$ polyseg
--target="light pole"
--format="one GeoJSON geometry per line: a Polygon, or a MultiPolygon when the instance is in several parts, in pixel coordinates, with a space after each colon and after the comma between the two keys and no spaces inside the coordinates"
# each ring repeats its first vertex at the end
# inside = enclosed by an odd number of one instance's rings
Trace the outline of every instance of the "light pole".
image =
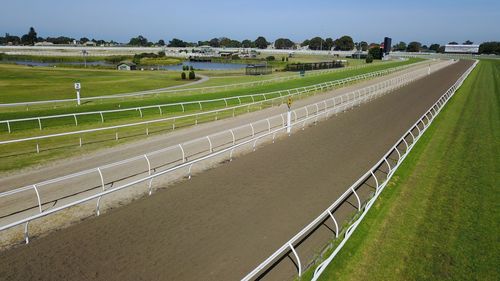
{"type": "Polygon", "coordinates": [[[86,68],[87,66],[86,61],[86,57],[88,54],[89,53],[85,50],[82,50],[82,55],[84,59],[84,67],[86,68]]]}

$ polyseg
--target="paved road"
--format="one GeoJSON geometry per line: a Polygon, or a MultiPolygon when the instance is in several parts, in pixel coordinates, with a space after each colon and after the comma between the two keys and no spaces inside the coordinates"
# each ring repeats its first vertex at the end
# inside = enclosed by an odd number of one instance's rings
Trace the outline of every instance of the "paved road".
{"type": "MultiPolygon", "coordinates": [[[[30,244],[5,251],[0,257],[0,279],[5,280],[235,280],[241,278],[326,208],[356,179],[384,154],[401,135],[470,66],[470,62],[460,62],[434,74],[369,103],[270,145],[265,146],[255,152],[237,159],[231,163],[202,173],[189,180],[159,191],[149,198],[139,200],[98,217],[34,240],[30,244]]],[[[290,261],[286,257],[268,277],[275,280],[290,279],[295,273],[290,261]]],[[[300,254],[311,252],[305,243],[298,248],[300,254]]],[[[321,227],[319,238],[324,238],[330,232],[321,227]]],[[[346,211],[340,210],[339,217],[346,217],[346,211]]]]}

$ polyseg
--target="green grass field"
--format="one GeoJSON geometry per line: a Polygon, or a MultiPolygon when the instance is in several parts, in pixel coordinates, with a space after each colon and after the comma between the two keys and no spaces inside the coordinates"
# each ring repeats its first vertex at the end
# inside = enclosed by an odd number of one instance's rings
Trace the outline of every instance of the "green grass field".
{"type": "Polygon", "coordinates": [[[73,83],[78,81],[82,83],[82,96],[98,96],[154,89],[184,84],[190,82],[186,80],[181,80],[178,73],[158,71],[145,71],[123,72],[112,70],[80,69],[37,67],[22,66],[9,64],[0,64],[0,103],[9,103],[46,100],[51,99],[68,99],[76,97],[73,83]]]}
{"type": "Polygon", "coordinates": [[[409,155],[362,223],[322,276],[321,280],[500,280],[500,192],[500,61],[483,60],[469,77],[409,155]]]}

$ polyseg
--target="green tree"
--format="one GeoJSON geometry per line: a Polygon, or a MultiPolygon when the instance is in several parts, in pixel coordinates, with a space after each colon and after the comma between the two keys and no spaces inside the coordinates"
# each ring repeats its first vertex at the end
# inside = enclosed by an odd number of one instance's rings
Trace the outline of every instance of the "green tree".
{"type": "Polygon", "coordinates": [[[345,35],[335,40],[334,45],[335,43],[335,50],[348,51],[353,50],[354,48],[354,44],[353,39],[349,36],[345,35]]]}
{"type": "Polygon", "coordinates": [[[274,44],[275,49],[292,49],[295,47],[295,43],[289,39],[285,38],[280,38],[276,40],[274,44]]]}
{"type": "Polygon", "coordinates": [[[161,46],[165,46],[165,41],[162,39],[160,39],[157,43],[157,45],[161,46]]]}
{"type": "Polygon", "coordinates": [[[196,77],[194,70],[191,70],[189,73],[189,80],[194,80],[196,77]]]}
{"type": "Polygon", "coordinates": [[[418,52],[420,51],[422,46],[421,47],[421,43],[414,41],[412,42],[410,42],[407,47],[406,51],[409,52],[418,52]]]}
{"type": "Polygon", "coordinates": [[[141,35],[137,36],[139,37],[131,38],[130,40],[128,44],[128,45],[135,46],[147,46],[149,42],[148,41],[146,38],[141,35]]]}
{"type": "Polygon", "coordinates": [[[310,38],[309,45],[309,49],[314,50],[322,50],[325,46],[326,48],[326,42],[320,37],[315,37],[311,39],[310,38]]]}
{"type": "Polygon", "coordinates": [[[367,51],[368,49],[368,43],[366,41],[362,41],[358,43],[360,44],[359,45],[361,49],[361,51],[367,51]]]}
{"type": "Polygon", "coordinates": [[[370,54],[368,54],[365,61],[367,62],[365,63],[372,63],[373,61],[373,56],[370,54]]]}
{"type": "Polygon", "coordinates": [[[469,40],[465,40],[467,41],[463,42],[463,45],[473,45],[473,42],[469,40]]]}
{"type": "Polygon", "coordinates": [[[221,46],[220,44],[220,40],[218,38],[214,38],[209,41],[209,46],[216,48],[220,47],[221,46]]]}
{"type": "Polygon", "coordinates": [[[30,27],[29,32],[21,37],[21,40],[22,44],[27,45],[34,45],[37,41],[37,34],[34,28],[32,27],[30,27]]]}
{"type": "Polygon", "coordinates": [[[383,51],[380,47],[380,45],[374,45],[368,50],[368,54],[372,56],[372,59],[382,59],[383,51]]]}
{"type": "Polygon", "coordinates": [[[492,41],[494,42],[483,42],[479,47],[479,53],[482,54],[493,54],[500,55],[500,42],[492,41]]]}
{"type": "Polygon", "coordinates": [[[256,47],[260,49],[266,49],[269,44],[269,43],[263,36],[259,36],[255,41],[255,43],[254,41],[256,47]]]}
{"type": "Polygon", "coordinates": [[[186,80],[186,73],[184,72],[181,73],[181,78],[182,80],[186,80]]]}
{"type": "Polygon", "coordinates": [[[176,38],[173,38],[173,39],[169,41],[168,47],[181,47],[183,48],[188,46],[187,42],[184,41],[176,38]]]}
{"type": "Polygon", "coordinates": [[[458,45],[458,43],[454,41],[450,42],[449,41],[448,45],[458,45]]]}
{"type": "Polygon", "coordinates": [[[441,45],[434,43],[436,44],[432,44],[429,46],[429,50],[437,52],[439,50],[440,46],[441,45]]]}
{"type": "Polygon", "coordinates": [[[254,43],[250,40],[246,39],[242,41],[242,47],[245,48],[251,48],[255,47],[254,43]]]}
{"type": "Polygon", "coordinates": [[[307,39],[305,40],[301,43],[301,47],[309,46],[310,45],[310,41],[311,40],[307,39]]]}
{"type": "Polygon", "coordinates": [[[399,43],[393,46],[393,50],[396,51],[406,51],[407,46],[405,42],[401,41],[399,43]]]}
{"type": "Polygon", "coordinates": [[[326,38],[325,41],[326,47],[323,49],[330,50],[334,47],[335,44],[333,39],[331,38],[326,38]]]}

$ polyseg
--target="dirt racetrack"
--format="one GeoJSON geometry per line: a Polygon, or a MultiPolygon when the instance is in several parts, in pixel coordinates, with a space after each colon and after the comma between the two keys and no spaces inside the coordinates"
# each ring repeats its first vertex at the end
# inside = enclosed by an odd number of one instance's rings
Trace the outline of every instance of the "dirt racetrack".
{"type": "MultiPolygon", "coordinates": [[[[352,183],[382,156],[394,143],[456,80],[473,63],[461,61],[394,92],[272,144],[264,146],[255,152],[236,159],[232,162],[202,173],[189,180],[159,191],[149,198],[141,199],[97,217],[38,239],[33,239],[28,245],[16,247],[0,254],[0,280],[237,280],[249,272],[324,210],[352,183]]],[[[298,249],[304,263],[332,234],[325,225],[298,249]]],[[[285,280],[297,275],[291,259],[285,258],[264,279],[285,280]]],[[[336,216],[346,219],[351,208],[341,208],[336,216]]],[[[369,195],[365,191],[364,200],[369,195]]]]}

